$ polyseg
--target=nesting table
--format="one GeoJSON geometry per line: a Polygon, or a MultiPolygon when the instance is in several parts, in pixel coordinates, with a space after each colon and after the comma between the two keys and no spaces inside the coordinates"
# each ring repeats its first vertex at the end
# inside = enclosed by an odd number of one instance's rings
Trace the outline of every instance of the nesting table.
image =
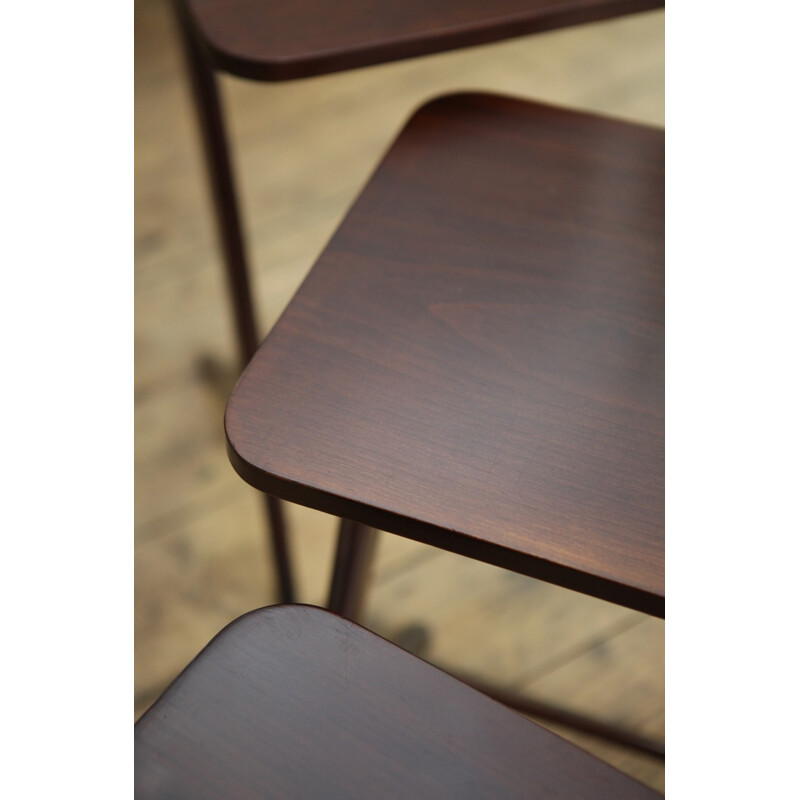
{"type": "Polygon", "coordinates": [[[663,131],[506,98],[465,94],[436,101],[419,110],[400,135],[241,378],[230,399],[225,420],[231,462],[242,477],[259,490],[373,527],[399,534],[657,616],[664,616],[664,548],[663,131]]]}
{"type": "Polygon", "coordinates": [[[659,795],[555,735],[348,620],[305,606],[279,606],[252,612],[231,624],[208,645],[138,722],[135,729],[135,795],[138,800],[196,800],[284,798],[418,798],[422,800],[539,798],[571,800],[655,800],[659,795]]]}

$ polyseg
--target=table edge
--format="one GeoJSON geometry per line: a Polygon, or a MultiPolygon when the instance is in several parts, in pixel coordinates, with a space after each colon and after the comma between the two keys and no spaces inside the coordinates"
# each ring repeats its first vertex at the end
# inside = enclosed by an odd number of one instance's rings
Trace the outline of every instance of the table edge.
{"type": "Polygon", "coordinates": [[[257,57],[237,50],[204,29],[201,21],[185,0],[176,0],[184,5],[215,69],[243,78],[268,82],[280,82],[340,72],[512,39],[567,27],[571,27],[664,8],[664,0],[611,0],[601,6],[566,10],[544,10],[533,17],[527,12],[494,20],[490,25],[485,22],[473,23],[345,48],[318,51],[299,55],[257,57]]]}
{"type": "Polygon", "coordinates": [[[226,424],[225,433],[228,457],[236,473],[247,483],[262,492],[290,502],[362,524],[521,574],[659,618],[665,618],[665,597],[663,593],[623,584],[610,578],[591,574],[574,567],[566,566],[532,554],[526,554],[504,546],[473,537],[467,533],[449,529],[360,501],[338,495],[318,487],[305,485],[255,466],[239,455],[231,441],[226,424]]]}

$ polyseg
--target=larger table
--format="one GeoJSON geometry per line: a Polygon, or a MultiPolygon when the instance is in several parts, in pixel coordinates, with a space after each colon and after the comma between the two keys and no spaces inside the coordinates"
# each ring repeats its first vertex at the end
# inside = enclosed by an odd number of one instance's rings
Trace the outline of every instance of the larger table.
{"type": "Polygon", "coordinates": [[[664,522],[663,131],[505,98],[466,95],[434,101],[416,114],[393,146],[240,380],[226,410],[230,459],[241,476],[258,489],[285,499],[482,560],[658,616],[664,616],[664,522]]]}

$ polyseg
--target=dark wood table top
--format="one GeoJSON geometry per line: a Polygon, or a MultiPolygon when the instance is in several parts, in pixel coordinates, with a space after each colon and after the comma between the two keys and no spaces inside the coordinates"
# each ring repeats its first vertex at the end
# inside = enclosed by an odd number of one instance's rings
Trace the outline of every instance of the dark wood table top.
{"type": "Polygon", "coordinates": [[[278,81],[334,72],[495,41],[551,29],[590,22],[663,6],[662,0],[377,0],[180,0],[186,4],[217,66],[234,74],[263,80],[278,81]]]}
{"type": "Polygon", "coordinates": [[[659,795],[532,722],[357,625],[322,610],[305,606],[279,606],[252,612],[231,624],[190,664],[135,727],[135,796],[141,800],[183,800],[271,798],[546,798],[552,800],[655,798],[659,795]]]}
{"type": "Polygon", "coordinates": [[[401,134],[238,383],[225,412],[231,462],[244,479],[265,492],[653,614],[664,615],[664,220],[663,131],[505,98],[465,94],[432,102],[417,113],[401,134]]]}

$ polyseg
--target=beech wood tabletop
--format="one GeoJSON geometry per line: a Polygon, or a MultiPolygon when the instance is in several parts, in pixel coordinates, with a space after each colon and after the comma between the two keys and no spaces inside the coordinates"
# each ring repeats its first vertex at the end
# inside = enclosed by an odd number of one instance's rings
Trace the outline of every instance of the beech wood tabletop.
{"type": "Polygon", "coordinates": [[[264,492],[659,616],[664,616],[664,131],[517,100],[483,95],[461,95],[434,101],[416,113],[385,158],[237,384],[225,413],[231,463],[245,480],[264,492]]]}
{"type": "Polygon", "coordinates": [[[571,25],[581,24],[663,6],[663,0],[401,0],[198,0],[180,0],[185,3],[216,65],[234,74],[263,80],[276,81],[318,75],[490,42],[571,25]]]}
{"type": "Polygon", "coordinates": [[[188,666],[135,726],[135,796],[141,800],[182,800],[272,798],[546,798],[552,800],[655,798],[659,795],[550,732],[357,625],[320,609],[306,606],[280,606],[253,611],[229,625],[188,666]]]}

